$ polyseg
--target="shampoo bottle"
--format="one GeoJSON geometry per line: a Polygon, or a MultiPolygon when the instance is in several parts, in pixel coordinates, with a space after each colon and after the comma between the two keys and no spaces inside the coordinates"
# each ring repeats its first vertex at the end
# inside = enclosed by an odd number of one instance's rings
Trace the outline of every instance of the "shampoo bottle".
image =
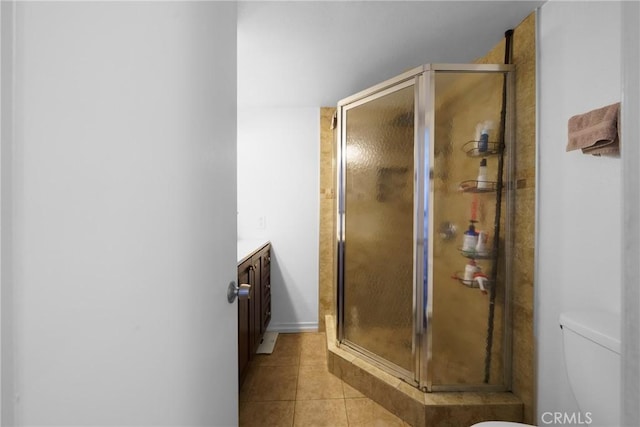
{"type": "Polygon", "coordinates": [[[462,251],[467,252],[474,252],[478,242],[478,234],[475,230],[475,227],[473,223],[471,223],[467,231],[465,231],[463,239],[462,251]]]}
{"type": "Polygon", "coordinates": [[[477,244],[475,248],[475,251],[477,255],[482,256],[486,256],[488,252],[487,247],[488,237],[485,231],[479,231],[478,234],[477,244]]]}
{"type": "Polygon", "coordinates": [[[464,275],[463,277],[463,281],[467,284],[471,284],[473,280],[476,273],[480,271],[480,269],[476,264],[476,263],[472,258],[465,267],[464,275]]]}
{"type": "Polygon", "coordinates": [[[478,151],[479,153],[483,153],[487,152],[488,148],[488,130],[486,129],[482,129],[478,143],[478,151]]]}
{"type": "Polygon", "coordinates": [[[486,189],[490,187],[490,185],[488,181],[487,180],[487,162],[485,158],[483,158],[480,164],[479,171],[477,179],[477,188],[480,189],[486,189]]]}

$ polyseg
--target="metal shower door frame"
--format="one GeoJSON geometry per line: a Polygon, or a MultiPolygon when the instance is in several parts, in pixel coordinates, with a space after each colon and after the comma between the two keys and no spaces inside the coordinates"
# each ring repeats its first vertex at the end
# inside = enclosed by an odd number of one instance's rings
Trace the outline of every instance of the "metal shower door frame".
{"type": "MultiPolygon", "coordinates": [[[[415,318],[417,302],[423,298],[416,293],[416,219],[414,214],[413,238],[413,305],[412,358],[414,369],[410,372],[352,343],[345,340],[344,325],[344,261],[346,237],[345,201],[346,193],[346,115],[349,110],[400,90],[414,86],[414,153],[418,152],[416,141],[419,125],[419,118],[421,81],[425,66],[421,66],[408,71],[392,79],[388,80],[359,93],[339,101],[337,116],[338,120],[337,157],[338,161],[337,170],[338,195],[337,212],[337,240],[338,260],[337,264],[338,302],[338,327],[337,336],[340,343],[375,365],[381,367],[415,386],[419,385],[418,371],[420,363],[420,340],[416,329],[418,325],[415,318]]],[[[418,187],[416,159],[414,156],[414,169],[413,173],[414,191],[413,213],[417,212],[416,193],[418,187]]]]}

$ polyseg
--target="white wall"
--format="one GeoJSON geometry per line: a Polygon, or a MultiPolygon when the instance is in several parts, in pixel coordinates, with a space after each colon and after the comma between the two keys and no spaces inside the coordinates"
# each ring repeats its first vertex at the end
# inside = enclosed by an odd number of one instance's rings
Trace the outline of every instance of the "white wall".
{"type": "Polygon", "coordinates": [[[320,112],[318,107],[302,108],[278,108],[246,107],[238,110],[238,238],[266,238],[271,240],[272,246],[271,282],[272,286],[272,319],[268,329],[278,331],[313,330],[317,328],[318,315],[319,199],[319,124],[320,112]]]}
{"type": "Polygon", "coordinates": [[[552,1],[541,7],[539,23],[539,137],[539,184],[539,220],[536,280],[536,323],[538,370],[538,415],[548,411],[574,412],[578,410],[569,387],[563,360],[562,338],[557,318],[564,310],[596,308],[620,313],[621,284],[621,160],[617,158],[593,157],[577,152],[564,152],[567,141],[567,121],[571,117],[621,100],[620,2],[566,2],[552,1]]]}
{"type": "Polygon", "coordinates": [[[235,277],[236,53],[236,4],[230,2],[17,2],[15,33],[15,138],[13,143],[13,261],[16,426],[237,425],[237,355],[236,306],[226,303],[226,286],[235,277]]]}

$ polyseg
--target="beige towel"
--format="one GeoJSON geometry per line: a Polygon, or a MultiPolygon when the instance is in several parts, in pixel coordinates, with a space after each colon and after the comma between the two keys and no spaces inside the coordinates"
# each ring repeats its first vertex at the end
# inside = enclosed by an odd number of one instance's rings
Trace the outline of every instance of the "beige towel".
{"type": "Polygon", "coordinates": [[[581,149],[584,154],[601,155],[619,155],[619,144],[618,127],[620,103],[617,103],[594,110],[584,114],[574,116],[569,119],[568,126],[568,135],[569,139],[567,144],[566,151],[581,149]]]}

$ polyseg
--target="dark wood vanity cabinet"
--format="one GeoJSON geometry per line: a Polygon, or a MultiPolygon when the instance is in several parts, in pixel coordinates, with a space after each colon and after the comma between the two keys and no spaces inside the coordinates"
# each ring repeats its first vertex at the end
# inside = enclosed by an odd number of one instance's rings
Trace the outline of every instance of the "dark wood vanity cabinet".
{"type": "Polygon", "coordinates": [[[269,243],[254,252],[238,265],[238,284],[250,284],[251,288],[248,299],[238,301],[238,350],[239,380],[241,386],[245,378],[249,362],[255,354],[269,323],[271,316],[270,245],[269,243]]]}

